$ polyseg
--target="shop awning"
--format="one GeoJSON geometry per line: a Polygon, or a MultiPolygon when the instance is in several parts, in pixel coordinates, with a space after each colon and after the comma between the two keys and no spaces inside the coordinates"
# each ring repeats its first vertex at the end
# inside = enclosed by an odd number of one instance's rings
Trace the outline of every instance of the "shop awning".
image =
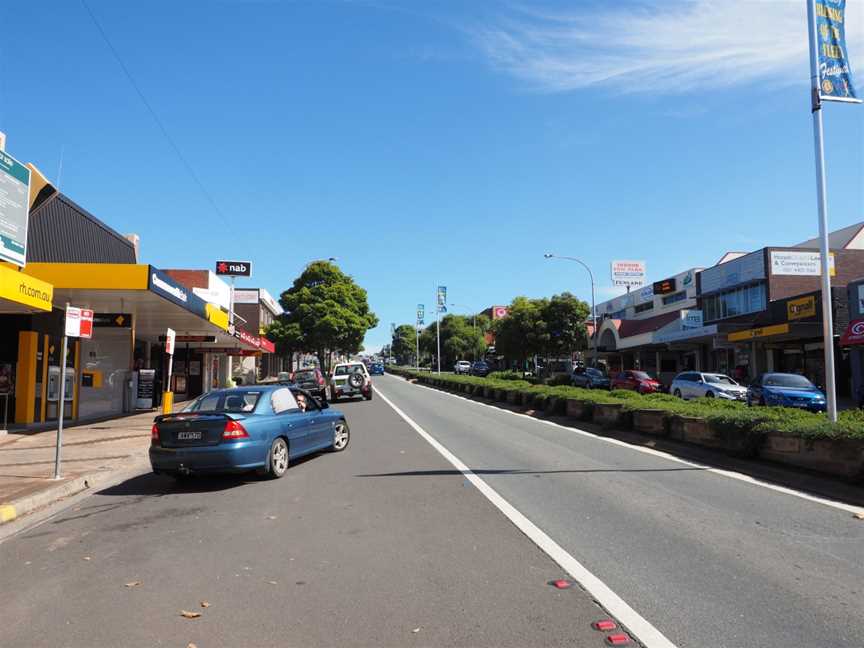
{"type": "Polygon", "coordinates": [[[54,300],[60,305],[65,303],[93,309],[97,313],[132,314],[137,338],[154,341],[170,327],[179,335],[216,335],[221,343],[236,346],[236,339],[228,333],[228,315],[217,307],[204,301],[190,290],[153,266],[141,264],[55,263],[28,263],[28,271],[40,279],[54,284],[54,300]]]}
{"type": "Polygon", "coordinates": [[[50,312],[52,308],[54,289],[52,284],[31,275],[25,270],[20,271],[13,266],[0,262],[0,314],[21,314],[45,312],[50,312]]]}
{"type": "Polygon", "coordinates": [[[864,319],[857,319],[850,322],[846,330],[840,339],[840,346],[848,346],[864,344],[864,319]]]}

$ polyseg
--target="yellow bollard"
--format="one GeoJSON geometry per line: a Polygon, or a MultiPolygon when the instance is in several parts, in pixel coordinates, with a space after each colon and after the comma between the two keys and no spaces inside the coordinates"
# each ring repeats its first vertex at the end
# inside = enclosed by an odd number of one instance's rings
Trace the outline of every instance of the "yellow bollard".
{"type": "Polygon", "coordinates": [[[174,394],[170,391],[164,391],[162,399],[162,414],[168,414],[172,413],[173,409],[174,394]]]}

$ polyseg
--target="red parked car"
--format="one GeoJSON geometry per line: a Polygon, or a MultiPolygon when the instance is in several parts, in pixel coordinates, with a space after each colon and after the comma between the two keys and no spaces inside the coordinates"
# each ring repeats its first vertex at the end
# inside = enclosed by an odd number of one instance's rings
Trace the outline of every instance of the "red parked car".
{"type": "Polygon", "coordinates": [[[611,389],[622,389],[634,391],[643,394],[652,393],[661,391],[661,384],[644,371],[632,370],[629,370],[619,373],[612,378],[611,385],[611,389]]]}

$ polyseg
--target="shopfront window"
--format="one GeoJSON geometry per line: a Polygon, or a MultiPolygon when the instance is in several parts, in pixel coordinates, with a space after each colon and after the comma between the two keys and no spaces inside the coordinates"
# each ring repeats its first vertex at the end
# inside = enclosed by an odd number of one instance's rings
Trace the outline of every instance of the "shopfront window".
{"type": "Polygon", "coordinates": [[[662,300],[663,304],[667,305],[681,301],[685,300],[687,296],[686,291],[682,291],[663,297],[662,300]]]}
{"type": "Polygon", "coordinates": [[[652,310],[654,306],[653,301],[652,301],[637,305],[634,309],[636,313],[640,313],[652,310]]]}

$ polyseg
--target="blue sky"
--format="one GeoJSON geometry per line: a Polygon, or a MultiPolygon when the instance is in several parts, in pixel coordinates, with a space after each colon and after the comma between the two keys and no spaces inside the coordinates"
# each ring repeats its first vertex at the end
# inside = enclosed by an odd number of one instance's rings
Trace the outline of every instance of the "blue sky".
{"type": "MultiPolygon", "coordinates": [[[[726,251],[799,243],[817,232],[804,2],[597,2],[290,2],[245,0],[127,3],[86,0],[143,93],[216,204],[215,211],[160,131],[78,0],[0,4],[0,129],[8,134],[7,151],[56,180],[62,153],[62,190],[120,232],[141,235],[143,260],[161,267],[209,268],[218,257],[251,259],[253,281],[278,296],[310,259],[332,257],[365,288],[382,324],[367,336],[367,349],[388,341],[390,322],[411,322],[417,302],[432,310],[436,283],[448,285],[451,301],[478,309],[509,302],[515,295],[542,296],[569,290],[588,300],[590,284],[578,265],[542,259],[545,251],[582,257],[598,275],[598,301],[611,296],[608,265],[611,259],[645,259],[650,280],[716,261],[726,251]]],[[[831,229],[864,220],[864,107],[830,104],[825,111],[831,229]]],[[[849,0],[849,49],[859,88],[864,91],[864,2],[849,0]]]]}

